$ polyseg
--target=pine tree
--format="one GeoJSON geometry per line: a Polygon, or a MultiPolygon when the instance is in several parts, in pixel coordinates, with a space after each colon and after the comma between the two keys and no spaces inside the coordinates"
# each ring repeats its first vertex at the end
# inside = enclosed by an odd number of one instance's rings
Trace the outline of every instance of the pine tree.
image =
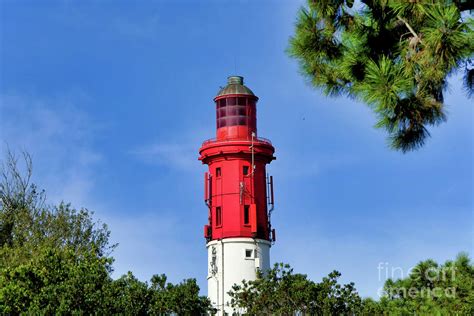
{"type": "Polygon", "coordinates": [[[388,139],[392,148],[405,152],[422,147],[429,135],[428,127],[442,123],[447,119],[443,95],[447,87],[447,77],[459,70],[464,71],[464,83],[468,96],[472,97],[474,90],[474,21],[470,14],[474,7],[474,2],[463,0],[454,1],[400,0],[364,0],[355,2],[351,0],[308,0],[307,7],[300,8],[294,36],[290,40],[288,54],[297,59],[302,72],[315,88],[320,88],[329,96],[346,96],[365,102],[375,113],[378,120],[376,127],[385,129],[388,133],[388,139]]]}

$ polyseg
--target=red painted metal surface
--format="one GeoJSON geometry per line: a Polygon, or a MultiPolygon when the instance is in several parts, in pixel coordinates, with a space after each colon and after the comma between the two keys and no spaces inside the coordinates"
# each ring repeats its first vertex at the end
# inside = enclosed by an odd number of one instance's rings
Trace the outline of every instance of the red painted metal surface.
{"type": "Polygon", "coordinates": [[[256,113],[256,105],[258,98],[252,95],[230,95],[220,95],[214,99],[216,103],[216,117],[217,121],[216,138],[205,141],[200,149],[200,160],[209,167],[205,177],[205,199],[210,211],[209,221],[205,230],[205,237],[209,240],[236,237],[248,237],[272,240],[272,231],[267,212],[267,194],[266,165],[275,159],[274,155],[274,148],[269,140],[257,138],[256,113]],[[246,215],[246,209],[251,212],[246,215]]]}
{"type": "Polygon", "coordinates": [[[209,225],[205,225],[204,228],[204,237],[206,238],[210,238],[211,236],[211,226],[209,225]]]}

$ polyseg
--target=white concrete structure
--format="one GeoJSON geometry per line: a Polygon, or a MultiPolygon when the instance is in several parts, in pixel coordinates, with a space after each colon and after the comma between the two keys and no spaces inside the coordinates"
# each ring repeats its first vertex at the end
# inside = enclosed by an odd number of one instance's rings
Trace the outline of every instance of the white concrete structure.
{"type": "Polygon", "coordinates": [[[231,301],[228,293],[234,284],[239,284],[244,280],[255,280],[257,268],[263,271],[267,271],[270,267],[270,251],[271,243],[267,240],[248,238],[227,238],[219,240],[213,240],[207,243],[208,257],[208,297],[210,298],[212,305],[218,309],[217,315],[231,315],[235,311],[227,304],[231,301]]]}

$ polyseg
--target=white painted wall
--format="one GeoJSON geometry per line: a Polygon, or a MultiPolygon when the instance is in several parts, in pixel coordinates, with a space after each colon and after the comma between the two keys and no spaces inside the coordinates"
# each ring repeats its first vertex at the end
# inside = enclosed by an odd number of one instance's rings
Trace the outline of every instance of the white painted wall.
{"type": "Polygon", "coordinates": [[[219,310],[217,315],[232,315],[233,309],[226,305],[231,302],[228,293],[234,284],[239,284],[244,280],[255,280],[257,267],[266,272],[270,267],[270,249],[271,243],[265,240],[248,238],[228,238],[220,240],[215,240],[207,243],[208,257],[208,295],[214,307],[219,310]],[[246,250],[252,250],[252,258],[246,258],[246,250]]]}

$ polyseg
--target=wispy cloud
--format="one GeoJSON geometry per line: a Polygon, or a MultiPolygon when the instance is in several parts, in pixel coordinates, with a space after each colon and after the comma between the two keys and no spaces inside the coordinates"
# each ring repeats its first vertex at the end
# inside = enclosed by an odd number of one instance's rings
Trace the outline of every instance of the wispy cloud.
{"type": "Polygon", "coordinates": [[[16,94],[0,94],[0,149],[3,154],[8,148],[14,152],[25,151],[29,152],[33,158],[34,175],[36,179],[41,179],[41,185],[47,189],[49,202],[56,203],[61,200],[68,201],[79,207],[87,203],[89,193],[93,189],[95,180],[94,169],[103,159],[102,155],[91,146],[90,142],[94,135],[96,126],[84,111],[80,110],[80,103],[88,100],[83,96],[70,96],[46,97],[16,94]]]}
{"type": "Polygon", "coordinates": [[[145,163],[147,163],[170,167],[176,169],[185,171],[196,170],[199,145],[212,134],[211,129],[202,130],[198,129],[199,130],[186,132],[173,138],[166,138],[166,140],[161,139],[149,142],[129,151],[129,153],[145,163]]]}
{"type": "Polygon", "coordinates": [[[146,145],[129,152],[145,162],[150,163],[169,166],[183,170],[194,169],[196,165],[196,159],[197,157],[195,144],[187,143],[156,143],[154,144],[146,145]]]}
{"type": "Polygon", "coordinates": [[[113,254],[115,259],[114,268],[114,277],[117,277],[131,270],[136,276],[143,280],[149,280],[153,274],[166,273],[174,281],[178,281],[184,278],[196,275],[195,261],[200,260],[205,263],[205,253],[204,246],[201,253],[195,251],[196,245],[186,239],[176,237],[188,235],[187,228],[183,226],[183,218],[170,211],[157,210],[150,212],[117,216],[108,215],[105,219],[112,232],[112,241],[120,243],[113,254]]]}
{"type": "MultiPolygon", "coordinates": [[[[48,97],[14,94],[1,94],[0,99],[0,149],[3,153],[8,147],[15,152],[26,150],[33,156],[35,181],[48,193],[48,202],[55,204],[62,200],[70,202],[76,207],[87,207],[95,212],[94,219],[108,224],[112,232],[111,242],[120,244],[113,253],[115,273],[115,278],[130,270],[140,278],[147,281],[155,273],[166,273],[173,282],[195,275],[195,261],[205,262],[205,250],[195,251],[196,245],[189,241],[189,230],[176,210],[158,209],[147,210],[127,209],[127,205],[121,206],[104,196],[95,196],[94,192],[99,191],[97,175],[106,160],[105,156],[93,146],[93,139],[102,128],[81,109],[81,102],[88,102],[81,97],[48,97]]],[[[142,146],[133,152],[138,158],[150,163],[165,164],[181,170],[190,170],[196,166],[197,150],[194,139],[189,141],[162,143],[158,142],[142,146]]],[[[203,274],[200,279],[206,279],[203,274]]]]}

